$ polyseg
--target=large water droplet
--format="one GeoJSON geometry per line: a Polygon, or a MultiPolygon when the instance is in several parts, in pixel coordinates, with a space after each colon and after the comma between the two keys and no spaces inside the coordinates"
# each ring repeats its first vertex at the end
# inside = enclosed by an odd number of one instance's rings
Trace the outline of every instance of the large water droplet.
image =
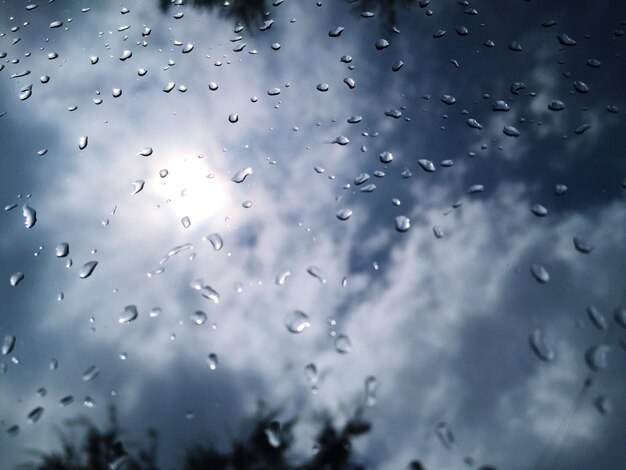
{"type": "Polygon", "coordinates": [[[339,220],[344,221],[348,220],[351,216],[352,214],[352,210],[345,208],[337,211],[336,216],[339,220]]]}
{"type": "Polygon", "coordinates": [[[466,121],[468,126],[472,128],[481,130],[483,127],[477,120],[473,118],[470,118],[466,121]]]}
{"type": "Polygon", "coordinates": [[[96,378],[99,374],[100,370],[99,369],[96,365],[94,365],[85,370],[82,377],[83,381],[87,381],[85,382],[91,381],[96,378]]]}
{"type": "Polygon", "coordinates": [[[237,123],[239,119],[238,116],[238,114],[234,113],[232,114],[230,114],[228,118],[229,122],[233,123],[237,123]]]}
{"type": "Polygon", "coordinates": [[[535,216],[540,217],[545,217],[548,213],[548,211],[546,207],[540,204],[535,204],[531,207],[531,211],[535,216]]]}
{"type": "Polygon", "coordinates": [[[552,111],[561,111],[565,109],[565,105],[562,101],[558,100],[551,100],[548,104],[548,109],[552,111]]]}
{"type": "Polygon", "coordinates": [[[39,421],[42,416],[44,412],[44,408],[40,406],[35,408],[30,412],[28,413],[27,418],[28,422],[32,424],[33,424],[39,421]]]}
{"type": "Polygon", "coordinates": [[[589,88],[587,84],[585,82],[579,81],[575,81],[574,83],[574,87],[577,92],[584,94],[589,92],[589,88]]]}
{"type": "Polygon", "coordinates": [[[132,52],[129,50],[124,50],[119,58],[122,61],[124,61],[132,57],[132,52]]]}
{"type": "Polygon", "coordinates": [[[23,100],[27,100],[32,94],[32,84],[30,84],[20,89],[20,92],[19,99],[23,101],[23,100]]]}
{"type": "Polygon", "coordinates": [[[451,105],[455,103],[456,102],[456,98],[454,96],[447,94],[445,94],[441,96],[441,100],[444,104],[451,105]]]}
{"type": "Polygon", "coordinates": [[[285,317],[284,321],[285,325],[289,332],[294,333],[300,333],[311,326],[309,318],[307,314],[299,310],[295,310],[288,313],[285,317]]]}
{"type": "Polygon", "coordinates": [[[347,77],[343,79],[343,82],[351,89],[355,88],[356,84],[356,82],[353,78],[347,77]]]}
{"type": "Polygon", "coordinates": [[[587,314],[590,320],[596,328],[600,330],[604,330],[608,329],[608,323],[604,315],[596,307],[592,305],[586,309],[587,314]]]}
{"type": "Polygon", "coordinates": [[[567,34],[565,33],[561,33],[557,35],[558,40],[562,45],[567,46],[573,46],[577,44],[577,42],[567,34]]]}
{"type": "Polygon", "coordinates": [[[392,162],[394,157],[392,153],[388,151],[384,151],[378,155],[381,162],[387,164],[392,162]]]}
{"type": "Polygon", "coordinates": [[[541,265],[537,264],[533,264],[531,267],[531,273],[538,283],[545,284],[550,280],[550,276],[546,268],[541,265]]]}
{"type": "Polygon", "coordinates": [[[398,232],[405,232],[409,230],[410,228],[410,219],[404,215],[400,215],[395,218],[395,227],[398,232]]]}
{"type": "Polygon", "coordinates": [[[25,204],[22,209],[22,211],[24,219],[24,224],[26,228],[31,228],[36,224],[37,220],[37,215],[36,210],[29,206],[25,204]]]}
{"type": "Polygon", "coordinates": [[[351,342],[348,336],[344,334],[336,336],[335,343],[335,351],[341,354],[346,354],[350,352],[352,348],[351,342]]]}
{"type": "Polygon", "coordinates": [[[542,330],[535,328],[529,337],[529,343],[531,348],[537,357],[541,360],[545,362],[552,362],[555,358],[555,353],[553,349],[546,343],[544,334],[542,330]]]}
{"type": "Polygon", "coordinates": [[[24,274],[21,272],[17,272],[13,274],[12,274],[9,279],[10,285],[14,287],[18,285],[24,278],[24,274]]]}
{"type": "Polygon", "coordinates": [[[212,233],[205,237],[210,243],[215,251],[219,251],[223,246],[223,241],[221,237],[218,233],[212,233]]]}
{"type": "Polygon", "coordinates": [[[124,311],[120,315],[118,321],[120,324],[129,323],[135,320],[138,316],[138,311],[136,305],[129,305],[124,308],[124,311]]]}
{"type": "Polygon", "coordinates": [[[349,143],[349,139],[345,136],[341,136],[343,135],[337,137],[331,142],[342,146],[346,145],[349,143]]]}
{"type": "Polygon", "coordinates": [[[98,263],[97,261],[93,260],[89,261],[82,266],[79,273],[79,277],[82,279],[88,278],[92,274],[96,267],[98,263]]]}
{"type": "Polygon", "coordinates": [[[608,366],[608,355],[611,349],[607,344],[601,344],[590,347],[586,352],[585,355],[585,360],[589,368],[594,371],[598,371],[606,369],[608,366]]]}
{"type": "Polygon", "coordinates": [[[252,174],[252,168],[250,167],[244,167],[237,171],[235,175],[230,180],[236,183],[242,183],[248,176],[252,174]]]}
{"type": "Polygon", "coordinates": [[[3,340],[3,341],[2,345],[0,349],[0,353],[4,356],[6,356],[10,354],[13,350],[16,342],[16,337],[12,335],[6,335],[3,340]]]}
{"type": "Polygon", "coordinates": [[[427,159],[419,159],[418,162],[424,171],[429,172],[433,172],[436,170],[435,166],[433,162],[427,159]]]}
{"type": "Polygon", "coordinates": [[[591,253],[595,247],[590,243],[586,240],[578,237],[573,237],[573,243],[575,247],[576,250],[580,252],[580,253],[587,254],[591,253]]]}
{"type": "Polygon", "coordinates": [[[377,50],[381,50],[386,48],[389,46],[389,42],[386,39],[382,38],[380,39],[379,39],[375,42],[375,46],[377,50]]]}
{"type": "Polygon", "coordinates": [[[130,195],[134,195],[138,193],[144,188],[145,182],[144,180],[138,180],[134,182],[133,183],[133,190],[130,195]]]}

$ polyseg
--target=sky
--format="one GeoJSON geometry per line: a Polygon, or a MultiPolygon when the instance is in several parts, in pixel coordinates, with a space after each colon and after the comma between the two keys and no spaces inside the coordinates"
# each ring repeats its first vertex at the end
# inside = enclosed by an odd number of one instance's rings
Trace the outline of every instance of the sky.
{"type": "Polygon", "coordinates": [[[328,409],[339,424],[363,401],[367,377],[376,377],[376,403],[365,410],[373,431],[355,442],[355,457],[369,468],[398,469],[419,458],[426,468],[466,468],[465,458],[502,469],[559,468],[618,468],[624,466],[626,334],[614,317],[626,290],[626,163],[623,157],[626,92],[623,85],[626,6],[617,1],[575,2],[504,1],[433,1],[423,8],[413,2],[267,1],[264,14],[239,28],[229,5],[203,8],[200,1],[160,9],[160,2],[40,1],[35,9],[22,0],[1,2],[0,23],[0,136],[3,170],[0,174],[2,271],[0,337],[15,337],[14,349],[0,359],[0,453],[7,468],[26,460],[25,448],[52,449],[59,443],[53,429],[80,413],[103,425],[109,402],[117,406],[123,426],[138,436],[148,427],[159,429],[163,468],[175,468],[189,443],[206,436],[225,447],[262,401],[281,410],[281,420],[299,417],[295,458],[312,453],[316,412],[328,409]],[[601,343],[611,347],[606,366],[592,371],[585,353],[601,343]],[[591,372],[592,383],[564,432],[553,438],[591,372]],[[308,315],[296,334],[285,325],[295,310],[308,315]],[[456,437],[450,446],[442,445],[435,431],[442,422],[456,437]],[[587,313],[592,306],[604,317],[607,329],[598,328],[587,313]],[[316,385],[309,382],[304,368],[312,362],[320,373],[316,385]],[[22,206],[34,208],[37,222],[27,229],[22,206]],[[532,334],[544,341],[544,358],[528,342],[532,334]],[[122,324],[122,311],[136,305],[137,318],[122,324]],[[600,414],[596,402],[605,397],[613,411],[600,414]],[[38,406],[45,411],[35,424],[26,417],[38,406]],[[98,261],[90,276],[80,277],[84,264],[98,261]],[[69,256],[55,256],[59,243],[69,244],[69,256]],[[410,219],[409,230],[398,231],[399,216],[410,219]],[[92,365],[100,371],[91,381],[82,377],[92,365]],[[198,310],[208,319],[200,326],[191,319],[198,310]],[[219,358],[214,371],[206,364],[209,353],[219,358]],[[75,401],[62,408],[58,401],[69,394],[75,401]],[[501,99],[510,111],[493,111],[501,99]],[[10,278],[21,271],[23,279],[13,286],[10,278]]]}

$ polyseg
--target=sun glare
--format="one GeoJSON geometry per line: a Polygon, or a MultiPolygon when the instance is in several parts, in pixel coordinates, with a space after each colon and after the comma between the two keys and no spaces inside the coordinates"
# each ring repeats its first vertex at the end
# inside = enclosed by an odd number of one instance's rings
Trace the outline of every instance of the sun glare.
{"type": "Polygon", "coordinates": [[[228,198],[228,191],[223,179],[217,174],[212,173],[206,160],[201,155],[177,160],[170,163],[159,169],[161,180],[158,186],[159,197],[164,201],[165,207],[169,207],[179,219],[188,218],[192,226],[196,223],[207,219],[219,213],[224,207],[228,198]]]}

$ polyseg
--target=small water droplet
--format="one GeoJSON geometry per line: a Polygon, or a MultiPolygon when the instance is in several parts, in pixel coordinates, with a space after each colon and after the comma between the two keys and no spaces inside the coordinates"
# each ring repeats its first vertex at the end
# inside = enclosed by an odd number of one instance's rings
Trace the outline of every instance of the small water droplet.
{"type": "Polygon", "coordinates": [[[89,261],[82,266],[79,273],[79,277],[82,279],[88,278],[92,274],[96,267],[98,263],[97,261],[93,260],[89,261]]]}
{"type": "Polygon", "coordinates": [[[58,244],[55,248],[55,255],[60,258],[61,258],[65,257],[69,255],[69,244],[65,242],[63,242],[58,244]]]}
{"type": "Polygon", "coordinates": [[[586,240],[578,237],[573,237],[573,243],[575,247],[575,249],[581,253],[586,254],[588,254],[592,252],[595,247],[590,243],[586,240]]]}
{"type": "Polygon", "coordinates": [[[138,316],[138,311],[136,305],[129,305],[124,308],[124,311],[120,315],[117,321],[121,324],[129,323],[135,320],[138,316]]]}
{"type": "Polygon", "coordinates": [[[233,123],[237,123],[239,119],[238,114],[234,113],[232,114],[230,114],[228,118],[229,122],[233,123]]]}
{"type": "Polygon", "coordinates": [[[589,319],[597,329],[602,330],[608,330],[608,323],[604,315],[596,307],[592,305],[587,308],[586,311],[589,319]]]}
{"type": "Polygon", "coordinates": [[[207,316],[203,311],[197,310],[192,313],[190,317],[191,321],[197,325],[203,325],[207,320],[207,316]]]}
{"type": "Polygon", "coordinates": [[[447,423],[442,421],[437,424],[435,428],[435,432],[438,438],[444,447],[447,449],[451,449],[455,442],[455,438],[453,433],[451,429],[447,423]]]}
{"type": "Polygon", "coordinates": [[[215,303],[219,303],[220,299],[219,293],[210,286],[209,285],[205,285],[203,280],[204,279],[200,278],[192,281],[190,285],[192,289],[199,291],[202,296],[207,299],[215,303]]]}
{"type": "Polygon", "coordinates": [[[444,237],[444,231],[442,227],[438,225],[435,225],[433,228],[433,232],[435,237],[438,239],[440,239],[444,237]]]}
{"type": "Polygon", "coordinates": [[[10,354],[13,350],[16,342],[16,337],[12,335],[6,335],[3,340],[3,341],[2,345],[0,349],[0,353],[4,356],[6,356],[10,354]]]}
{"type": "Polygon", "coordinates": [[[484,191],[484,185],[480,184],[476,184],[469,187],[467,191],[468,194],[476,194],[481,192],[484,191]]]}
{"type": "Polygon", "coordinates": [[[332,29],[331,29],[328,34],[331,37],[339,37],[342,33],[344,30],[344,28],[340,26],[337,27],[332,29]]]}
{"type": "Polygon", "coordinates": [[[144,180],[138,180],[134,182],[133,183],[133,190],[130,195],[134,195],[140,192],[144,188],[145,182],[144,180]]]}
{"type": "Polygon", "coordinates": [[[547,216],[548,212],[547,208],[540,204],[535,204],[531,207],[531,211],[535,216],[539,217],[543,217],[547,216]]]}
{"type": "Polygon", "coordinates": [[[341,354],[346,354],[351,352],[352,346],[351,342],[348,336],[344,334],[336,336],[335,343],[335,351],[341,354]]]}
{"type": "Polygon", "coordinates": [[[35,408],[30,412],[29,412],[27,416],[27,421],[28,419],[29,423],[34,424],[39,421],[42,416],[44,412],[44,408],[40,406],[35,408]]]}
{"type": "Polygon", "coordinates": [[[9,279],[10,285],[14,287],[18,285],[24,278],[24,274],[21,272],[17,272],[13,274],[12,274],[9,279]]]}
{"type": "Polygon", "coordinates": [[[351,216],[352,214],[352,210],[345,208],[337,211],[336,216],[339,220],[344,221],[348,220],[351,216]]]}
{"type": "Polygon", "coordinates": [[[207,356],[207,364],[210,370],[216,370],[218,366],[218,358],[217,354],[213,353],[212,353],[207,356]]]}
{"type": "Polygon", "coordinates": [[[437,169],[436,168],[433,162],[427,159],[421,159],[417,161],[424,171],[429,172],[433,172],[437,169]]]}
{"type": "Polygon", "coordinates": [[[608,366],[608,355],[612,349],[606,344],[600,344],[591,347],[586,351],[585,356],[585,360],[589,368],[593,371],[598,371],[606,369],[608,366]]]}
{"type": "Polygon", "coordinates": [[[162,90],[164,92],[168,93],[172,91],[175,87],[175,82],[168,82],[162,90]]]}
{"type": "Polygon", "coordinates": [[[382,38],[380,39],[379,39],[375,42],[375,46],[377,50],[382,50],[388,47],[389,46],[389,42],[386,39],[382,38]]]}
{"type": "Polygon", "coordinates": [[[338,136],[331,142],[342,146],[346,145],[349,143],[349,139],[347,137],[343,136],[338,136]]]}
{"type": "Polygon", "coordinates": [[[264,430],[267,440],[271,447],[275,448],[279,448],[282,444],[281,429],[281,424],[277,421],[271,421],[265,428],[264,430]]]}
{"type": "Polygon", "coordinates": [[[512,126],[508,125],[510,126],[504,126],[503,128],[503,132],[506,136],[513,137],[518,137],[522,134],[521,133],[516,127],[512,126]]]}
{"type": "Polygon", "coordinates": [[[542,330],[537,328],[532,331],[529,337],[529,344],[532,350],[535,354],[541,361],[548,362],[552,362],[555,358],[555,353],[553,349],[547,344],[545,340],[545,336],[542,330]]]}
{"type": "Polygon", "coordinates": [[[285,317],[284,321],[285,325],[289,332],[296,334],[300,333],[311,326],[309,318],[307,314],[299,310],[295,310],[288,313],[285,317]]]}
{"type": "Polygon", "coordinates": [[[351,89],[355,88],[356,84],[356,82],[353,78],[347,77],[343,79],[343,82],[351,89]]]}
{"type": "Polygon", "coordinates": [[[546,268],[541,265],[537,264],[533,264],[531,267],[531,273],[538,283],[543,284],[547,283],[550,280],[550,276],[546,268]]]}
{"type": "Polygon", "coordinates": [[[321,271],[319,267],[312,265],[307,268],[307,272],[313,277],[314,277],[323,284],[326,283],[326,279],[323,276],[321,271]]]}
{"type": "Polygon", "coordinates": [[[86,369],[84,373],[83,372],[82,380],[86,382],[94,380],[99,374],[100,370],[99,369],[96,365],[94,365],[86,369]]]}
{"type": "Polygon", "coordinates": [[[92,398],[87,396],[88,397],[85,397],[83,401],[83,405],[88,408],[92,408],[95,407],[95,402],[92,398]]]}
{"type": "Polygon", "coordinates": [[[319,83],[316,87],[317,90],[321,92],[327,92],[329,89],[329,85],[326,83],[319,83]]]}
{"type": "Polygon", "coordinates": [[[181,223],[184,228],[187,229],[190,227],[191,223],[190,219],[188,216],[184,216],[181,220],[181,223]]]}
{"type": "Polygon", "coordinates": [[[235,175],[230,180],[236,183],[242,183],[253,172],[251,167],[244,167],[237,171],[235,175]]]}
{"type": "Polygon", "coordinates": [[[562,45],[567,46],[573,46],[577,44],[577,42],[567,34],[565,33],[559,33],[557,36],[558,40],[562,45]]]}
{"type": "Polygon", "coordinates": [[[562,101],[558,100],[551,100],[548,104],[548,109],[552,111],[561,111],[565,109],[565,105],[562,101]]]}
{"type": "Polygon", "coordinates": [[[613,413],[614,407],[612,401],[608,397],[604,395],[600,395],[594,400],[594,404],[596,408],[601,415],[607,416],[613,413]]]}
{"type": "Polygon", "coordinates": [[[275,282],[277,285],[281,285],[281,286],[285,284],[286,280],[291,274],[292,273],[288,270],[284,270],[279,273],[276,277],[275,282]]]}
{"type": "Polygon", "coordinates": [[[398,232],[405,232],[409,230],[410,228],[410,219],[404,215],[400,215],[395,218],[395,227],[398,232]]]}
{"type": "Polygon", "coordinates": [[[82,150],[86,148],[88,144],[88,136],[81,136],[79,140],[79,149],[82,150]]]}
{"type": "Polygon", "coordinates": [[[223,246],[223,240],[221,236],[217,233],[211,233],[204,238],[209,241],[215,251],[219,251],[223,246]]]}
{"type": "Polygon", "coordinates": [[[378,384],[376,377],[372,376],[368,376],[365,380],[365,402],[367,406],[371,407],[375,405],[377,400],[376,395],[376,391],[378,384]]]}
{"type": "Polygon", "coordinates": [[[477,120],[473,118],[469,118],[466,122],[468,126],[475,129],[481,130],[484,128],[483,127],[477,120]]]}
{"type": "Polygon", "coordinates": [[[37,220],[37,215],[36,210],[31,207],[27,205],[23,205],[22,212],[24,220],[24,224],[26,228],[31,228],[36,224],[37,220]]]}

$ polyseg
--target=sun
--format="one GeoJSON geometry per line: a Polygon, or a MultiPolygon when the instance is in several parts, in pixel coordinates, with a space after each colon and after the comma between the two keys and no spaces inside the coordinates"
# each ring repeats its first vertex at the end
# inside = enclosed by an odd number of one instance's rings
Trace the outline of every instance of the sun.
{"type": "Polygon", "coordinates": [[[187,217],[191,228],[197,223],[208,219],[222,212],[228,199],[228,190],[223,177],[216,173],[212,172],[207,161],[201,154],[197,156],[182,158],[168,163],[158,170],[160,180],[157,186],[158,195],[181,221],[187,217]]]}

